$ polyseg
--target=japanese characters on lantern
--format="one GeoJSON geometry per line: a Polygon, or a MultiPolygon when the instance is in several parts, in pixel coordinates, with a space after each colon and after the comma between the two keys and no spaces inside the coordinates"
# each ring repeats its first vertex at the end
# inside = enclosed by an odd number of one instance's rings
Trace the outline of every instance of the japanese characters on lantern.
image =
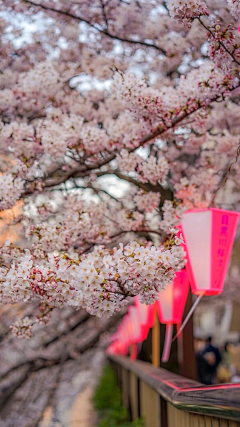
{"type": "Polygon", "coordinates": [[[228,211],[219,209],[212,208],[204,210],[195,210],[184,212],[182,220],[181,227],[186,245],[187,257],[187,261],[186,268],[189,275],[192,291],[195,294],[213,295],[222,293],[226,274],[236,231],[239,215],[237,212],[228,211]]]}

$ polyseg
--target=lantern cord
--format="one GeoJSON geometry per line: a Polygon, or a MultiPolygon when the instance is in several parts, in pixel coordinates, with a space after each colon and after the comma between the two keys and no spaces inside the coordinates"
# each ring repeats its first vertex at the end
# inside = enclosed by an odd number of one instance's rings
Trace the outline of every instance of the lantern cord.
{"type": "Polygon", "coordinates": [[[169,322],[166,326],[166,330],[164,346],[162,357],[161,361],[163,362],[167,362],[168,361],[171,347],[171,341],[172,337],[173,325],[170,323],[169,322]]]}
{"type": "Polygon", "coordinates": [[[198,297],[192,306],[180,328],[177,333],[172,340],[173,343],[179,336],[186,325],[188,321],[193,313],[195,309],[199,303],[201,299],[205,293],[205,291],[198,296],[198,297]]]}

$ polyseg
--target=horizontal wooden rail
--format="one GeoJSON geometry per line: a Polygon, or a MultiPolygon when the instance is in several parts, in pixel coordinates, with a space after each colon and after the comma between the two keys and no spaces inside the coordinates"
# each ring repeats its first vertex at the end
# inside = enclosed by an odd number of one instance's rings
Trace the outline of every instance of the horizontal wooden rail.
{"type": "Polygon", "coordinates": [[[155,368],[151,364],[140,361],[134,361],[122,356],[109,356],[123,394],[123,402],[130,410],[133,419],[136,419],[139,415],[143,415],[146,423],[146,427],[240,427],[240,384],[229,384],[209,386],[205,386],[195,381],[179,376],[161,368],[155,368]]]}

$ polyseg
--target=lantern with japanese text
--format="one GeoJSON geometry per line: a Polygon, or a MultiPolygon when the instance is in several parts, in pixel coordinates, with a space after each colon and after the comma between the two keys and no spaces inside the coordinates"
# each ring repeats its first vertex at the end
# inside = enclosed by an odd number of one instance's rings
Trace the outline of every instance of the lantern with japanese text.
{"type": "Polygon", "coordinates": [[[189,281],[186,269],[181,271],[176,273],[176,276],[172,282],[166,286],[165,290],[162,290],[156,303],[158,312],[159,319],[160,323],[166,324],[166,328],[165,343],[163,352],[162,361],[165,362],[168,360],[170,351],[172,335],[173,324],[179,324],[181,323],[189,289],[189,281]]]}
{"type": "Polygon", "coordinates": [[[192,290],[193,293],[199,295],[214,295],[222,293],[230,256],[236,231],[239,214],[235,212],[212,208],[203,210],[193,210],[184,212],[180,227],[186,244],[187,258],[186,268],[188,272],[192,290]]]}

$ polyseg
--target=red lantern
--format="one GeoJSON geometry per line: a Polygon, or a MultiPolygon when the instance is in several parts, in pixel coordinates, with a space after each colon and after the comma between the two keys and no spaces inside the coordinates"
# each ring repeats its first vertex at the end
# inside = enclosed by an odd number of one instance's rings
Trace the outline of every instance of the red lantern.
{"type": "Polygon", "coordinates": [[[182,270],[176,273],[176,276],[172,282],[166,286],[166,288],[159,293],[159,297],[156,303],[157,305],[158,314],[160,323],[167,324],[176,324],[181,323],[185,305],[188,293],[189,287],[189,281],[188,276],[186,270],[182,270]]]}
{"type": "Polygon", "coordinates": [[[135,297],[135,305],[128,308],[128,313],[123,317],[122,321],[117,330],[112,336],[112,344],[108,347],[107,352],[109,354],[121,354],[126,355],[128,351],[129,346],[131,346],[131,359],[136,359],[137,355],[137,343],[144,341],[146,338],[149,330],[153,325],[154,321],[155,309],[155,304],[149,305],[141,304],[139,298],[140,297],[135,297]]]}
{"type": "Polygon", "coordinates": [[[230,256],[236,231],[239,214],[235,212],[211,208],[211,209],[188,211],[184,213],[180,227],[186,244],[187,258],[188,261],[186,266],[191,284],[192,292],[198,295],[214,295],[222,293],[230,256]]]}
{"type": "Polygon", "coordinates": [[[112,354],[118,354],[127,355],[128,349],[129,346],[131,342],[130,337],[130,326],[129,324],[128,313],[122,320],[121,324],[118,327],[117,331],[112,335],[111,340],[113,341],[107,350],[107,353],[112,354]]]}
{"type": "Polygon", "coordinates": [[[137,310],[135,306],[130,306],[128,309],[128,316],[130,332],[130,337],[131,343],[136,343],[142,341],[142,330],[140,322],[139,322],[137,310]]]}
{"type": "Polygon", "coordinates": [[[141,327],[141,337],[140,342],[144,341],[147,337],[150,328],[152,328],[154,323],[155,308],[155,304],[148,305],[144,304],[141,303],[140,300],[139,296],[135,296],[137,297],[134,297],[134,303],[136,308],[138,319],[138,321],[141,327]]]}
{"type": "Polygon", "coordinates": [[[172,335],[172,328],[173,324],[177,324],[181,323],[189,288],[189,283],[188,276],[186,270],[182,270],[176,273],[176,276],[172,282],[163,290],[162,290],[156,303],[158,312],[159,319],[160,323],[167,324],[166,328],[165,343],[162,357],[162,361],[165,362],[168,360],[170,352],[172,335]]]}

